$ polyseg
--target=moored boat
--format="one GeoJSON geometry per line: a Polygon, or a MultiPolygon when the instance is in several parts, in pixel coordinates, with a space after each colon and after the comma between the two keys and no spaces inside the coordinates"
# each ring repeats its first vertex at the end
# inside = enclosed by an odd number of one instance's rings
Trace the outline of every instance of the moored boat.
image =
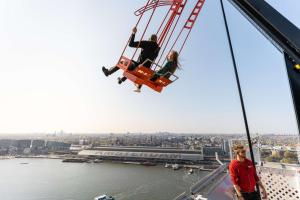
{"type": "Polygon", "coordinates": [[[99,196],[98,196],[93,199],[95,200],[115,200],[112,196],[108,196],[104,194],[99,196]]]}
{"type": "Polygon", "coordinates": [[[62,161],[62,162],[66,162],[79,163],[83,163],[89,161],[87,159],[79,158],[67,158],[63,160],[62,161]]]}
{"type": "Polygon", "coordinates": [[[172,166],[173,170],[178,170],[180,168],[178,164],[173,164],[172,166]]]}
{"type": "Polygon", "coordinates": [[[141,165],[148,166],[155,166],[156,164],[151,162],[145,161],[147,162],[142,162],[141,165]]]}

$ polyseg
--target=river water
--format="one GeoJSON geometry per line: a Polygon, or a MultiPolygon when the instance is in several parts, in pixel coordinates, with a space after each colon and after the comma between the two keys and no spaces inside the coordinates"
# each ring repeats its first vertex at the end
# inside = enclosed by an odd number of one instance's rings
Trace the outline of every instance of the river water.
{"type": "Polygon", "coordinates": [[[11,159],[7,160],[0,160],[0,200],[92,200],[96,196],[102,194],[112,195],[118,200],[171,200],[179,194],[186,190],[201,177],[205,176],[208,172],[198,171],[190,175],[183,169],[176,171],[159,166],[152,166],[150,167],[137,165],[114,163],[64,163],[60,160],[46,159],[11,159]]]}

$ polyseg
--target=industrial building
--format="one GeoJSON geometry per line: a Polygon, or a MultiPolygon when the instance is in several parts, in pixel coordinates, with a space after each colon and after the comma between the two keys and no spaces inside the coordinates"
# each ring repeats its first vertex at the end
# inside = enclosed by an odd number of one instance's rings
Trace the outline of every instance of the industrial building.
{"type": "Polygon", "coordinates": [[[91,149],[79,151],[78,155],[82,156],[100,158],[100,159],[109,160],[135,161],[142,161],[163,162],[189,163],[196,163],[204,159],[202,150],[182,150],[166,148],[156,148],[134,147],[99,147],[91,149]]]}

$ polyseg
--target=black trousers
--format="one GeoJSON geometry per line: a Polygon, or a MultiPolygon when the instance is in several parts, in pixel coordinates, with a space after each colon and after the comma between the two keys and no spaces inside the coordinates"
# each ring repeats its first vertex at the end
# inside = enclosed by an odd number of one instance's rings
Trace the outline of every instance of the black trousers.
{"type": "MultiPolygon", "coordinates": [[[[128,68],[129,71],[132,71],[140,64],[134,61],[132,61],[132,63],[128,68]]],[[[119,67],[115,66],[111,68],[108,70],[109,75],[113,74],[114,73],[120,69],[119,67]]],[[[125,79],[126,81],[126,76],[125,79]]]]}
{"type": "Polygon", "coordinates": [[[154,82],[161,76],[155,73],[150,79],[153,83],[154,82]]]}
{"type": "Polygon", "coordinates": [[[258,192],[246,193],[242,192],[242,195],[245,200],[261,200],[259,196],[258,192]]]}
{"type": "MultiPolygon", "coordinates": [[[[141,64],[132,60],[132,64],[128,67],[128,70],[131,71],[135,70],[135,69],[141,64]]],[[[126,81],[127,79],[124,75],[121,79],[122,82],[126,81]]]]}
{"type": "Polygon", "coordinates": [[[166,73],[170,71],[166,71],[163,67],[162,69],[158,70],[151,78],[150,80],[154,82],[159,78],[160,78],[161,75],[158,74],[165,74],[163,77],[167,79],[169,79],[171,75],[170,73],[166,73]]]}

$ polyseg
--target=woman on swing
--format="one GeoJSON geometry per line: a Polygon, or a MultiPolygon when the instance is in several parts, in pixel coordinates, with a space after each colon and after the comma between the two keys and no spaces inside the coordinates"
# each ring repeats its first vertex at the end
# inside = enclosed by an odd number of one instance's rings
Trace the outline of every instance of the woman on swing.
{"type": "MultiPolygon", "coordinates": [[[[157,71],[150,79],[150,81],[155,82],[158,78],[163,77],[167,79],[169,79],[172,74],[178,69],[180,65],[178,61],[178,59],[179,55],[177,51],[172,50],[167,56],[167,62],[164,66],[164,67],[157,71]]],[[[133,91],[137,92],[140,92],[141,90],[142,85],[136,85],[137,89],[133,91]]]]}

